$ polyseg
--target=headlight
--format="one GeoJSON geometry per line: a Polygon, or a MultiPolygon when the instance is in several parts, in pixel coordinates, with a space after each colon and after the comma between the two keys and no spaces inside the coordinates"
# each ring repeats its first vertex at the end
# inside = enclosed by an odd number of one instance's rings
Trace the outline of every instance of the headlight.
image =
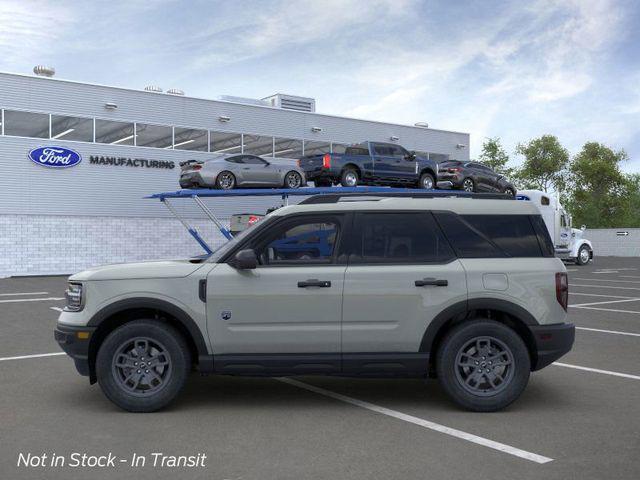
{"type": "Polygon", "coordinates": [[[69,283],[65,295],[67,303],[64,308],[67,311],[71,311],[76,312],[82,310],[84,304],[83,299],[83,288],[82,284],[78,283],[69,283]]]}

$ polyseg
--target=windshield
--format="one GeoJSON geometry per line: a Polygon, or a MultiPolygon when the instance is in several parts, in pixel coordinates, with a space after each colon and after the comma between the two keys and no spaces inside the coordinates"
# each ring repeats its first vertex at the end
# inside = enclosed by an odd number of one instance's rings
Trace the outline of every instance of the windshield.
{"type": "Polygon", "coordinates": [[[272,217],[267,216],[255,225],[244,230],[217,248],[208,256],[207,261],[216,263],[222,258],[231,250],[246,238],[253,232],[255,232],[256,228],[262,229],[266,223],[271,223],[272,217]]]}

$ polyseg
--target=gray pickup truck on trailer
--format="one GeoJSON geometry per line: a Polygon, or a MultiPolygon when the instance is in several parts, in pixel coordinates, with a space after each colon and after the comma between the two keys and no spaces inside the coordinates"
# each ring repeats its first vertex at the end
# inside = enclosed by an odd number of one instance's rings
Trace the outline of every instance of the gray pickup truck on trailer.
{"type": "Polygon", "coordinates": [[[567,322],[568,281],[565,266],[554,254],[553,244],[538,210],[529,202],[495,198],[457,198],[425,192],[406,197],[327,195],[311,196],[298,205],[279,208],[205,258],[112,265],[92,269],[70,276],[66,303],[55,330],[55,338],[75,362],[77,370],[99,384],[108,399],[128,411],[154,411],[167,405],[178,395],[192,369],[205,373],[257,376],[279,376],[311,374],[380,377],[437,377],[445,391],[459,406],[476,411],[501,410],[519,397],[528,382],[530,372],[543,368],[572,349],[575,327],[567,322]]]}

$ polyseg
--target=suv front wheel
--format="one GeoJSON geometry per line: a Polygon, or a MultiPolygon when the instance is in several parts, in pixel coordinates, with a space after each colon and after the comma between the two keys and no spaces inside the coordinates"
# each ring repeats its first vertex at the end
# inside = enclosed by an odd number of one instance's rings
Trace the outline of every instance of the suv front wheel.
{"type": "Polygon", "coordinates": [[[105,394],[113,403],[126,410],[133,412],[151,412],[165,407],[176,397],[183,387],[191,367],[190,352],[184,339],[178,331],[166,323],[150,320],[136,320],[119,327],[109,334],[99,348],[96,361],[96,372],[98,383],[105,394]]]}
{"type": "Polygon", "coordinates": [[[481,412],[495,411],[505,408],[519,397],[528,383],[530,371],[530,357],[526,346],[521,338],[514,330],[496,321],[484,319],[477,319],[462,323],[451,330],[444,339],[437,353],[436,366],[438,378],[445,392],[459,405],[469,410],[481,412]]]}

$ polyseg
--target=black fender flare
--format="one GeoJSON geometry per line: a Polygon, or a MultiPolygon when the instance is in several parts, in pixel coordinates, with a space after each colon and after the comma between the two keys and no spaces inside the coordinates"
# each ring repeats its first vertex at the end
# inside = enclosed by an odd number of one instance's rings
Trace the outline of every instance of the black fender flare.
{"type": "Polygon", "coordinates": [[[175,318],[187,331],[191,337],[196,347],[199,356],[208,355],[206,343],[203,335],[200,329],[190,315],[189,315],[181,308],[165,300],[145,297],[134,297],[117,301],[105,307],[97,312],[88,322],[87,326],[97,327],[106,319],[123,311],[134,309],[151,309],[165,312],[175,318]]]}
{"type": "Polygon", "coordinates": [[[535,326],[539,324],[533,315],[522,307],[512,302],[506,300],[490,298],[475,298],[453,304],[441,311],[429,324],[423,336],[420,346],[420,352],[430,353],[434,342],[441,329],[449,320],[453,319],[454,321],[463,319],[470,311],[483,309],[500,311],[508,314],[528,326],[535,326]]]}

